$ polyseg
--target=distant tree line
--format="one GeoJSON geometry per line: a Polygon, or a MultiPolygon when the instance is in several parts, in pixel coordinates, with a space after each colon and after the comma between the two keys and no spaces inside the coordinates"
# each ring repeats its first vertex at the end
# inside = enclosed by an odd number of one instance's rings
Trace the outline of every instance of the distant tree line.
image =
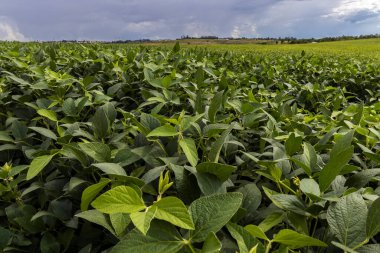
{"type": "MultiPolygon", "coordinates": [[[[239,38],[227,37],[220,37],[212,35],[208,35],[197,37],[186,35],[181,36],[178,40],[204,39],[207,40],[234,40],[238,41],[251,40],[257,40],[261,44],[299,44],[308,43],[336,41],[349,40],[365,39],[376,38],[380,38],[380,34],[368,34],[370,35],[348,36],[344,35],[335,37],[313,38],[307,38],[285,37],[277,37],[279,38],[269,37],[251,38],[243,37],[239,38]]],[[[165,41],[172,41],[170,40],[161,40],[141,39],[136,40],[126,40],[104,41],[100,41],[78,40],[62,40],[58,42],[67,43],[100,43],[98,42],[105,43],[113,44],[136,43],[156,42],[165,41]]]]}
{"type": "Polygon", "coordinates": [[[195,37],[187,35],[185,35],[181,36],[180,40],[187,39],[208,39],[231,40],[248,40],[269,41],[273,42],[277,44],[299,44],[317,42],[324,42],[335,41],[350,40],[365,39],[376,38],[380,38],[380,34],[368,34],[370,35],[349,36],[345,36],[347,35],[333,37],[313,38],[307,38],[285,37],[280,37],[276,38],[272,37],[263,37],[251,38],[243,37],[239,38],[225,37],[221,38],[217,36],[205,36],[195,37]]]}

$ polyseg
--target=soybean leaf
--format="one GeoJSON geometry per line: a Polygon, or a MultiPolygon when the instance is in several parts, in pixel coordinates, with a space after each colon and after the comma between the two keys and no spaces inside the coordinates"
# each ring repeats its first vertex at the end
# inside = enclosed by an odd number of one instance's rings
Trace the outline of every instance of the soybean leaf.
{"type": "Polygon", "coordinates": [[[302,142],[302,138],[301,136],[295,137],[295,134],[293,133],[291,133],[289,137],[286,141],[285,143],[285,147],[286,153],[290,156],[291,156],[300,150],[302,142]]]}
{"type": "Polygon", "coordinates": [[[207,173],[212,174],[216,176],[223,182],[227,180],[230,176],[236,169],[236,167],[234,166],[229,165],[225,164],[221,164],[212,162],[203,162],[205,163],[201,163],[196,166],[197,171],[201,173],[207,173]]]}
{"type": "Polygon", "coordinates": [[[54,140],[57,140],[57,135],[56,137],[55,133],[48,129],[40,127],[29,127],[29,128],[46,137],[50,138],[54,140]]]}
{"type": "Polygon", "coordinates": [[[113,229],[106,216],[102,213],[97,210],[89,210],[76,214],[75,216],[86,220],[99,225],[105,228],[114,234],[115,232],[113,229]]]}
{"type": "Polygon", "coordinates": [[[379,174],[380,174],[380,169],[366,169],[355,174],[349,178],[348,179],[345,184],[345,185],[359,189],[363,187],[370,182],[373,178],[379,174]]]}
{"type": "Polygon", "coordinates": [[[283,229],[277,234],[275,236],[272,241],[275,242],[287,245],[293,249],[298,248],[306,247],[308,246],[312,246],[327,247],[327,244],[319,240],[312,237],[306,235],[300,234],[292,230],[287,229],[283,229]]]}
{"type": "Polygon", "coordinates": [[[110,148],[106,144],[98,142],[91,142],[89,143],[79,143],[79,147],[83,150],[81,151],[85,152],[85,153],[96,161],[101,163],[102,162],[107,162],[110,160],[111,156],[111,152],[110,148]]]}
{"type": "Polygon", "coordinates": [[[99,107],[96,111],[93,118],[92,119],[92,125],[95,133],[98,137],[103,138],[106,136],[107,136],[109,130],[110,124],[106,114],[103,108],[104,107],[99,107]]]}
{"type": "Polygon", "coordinates": [[[156,202],[153,206],[157,207],[157,210],[154,216],[158,219],[164,220],[172,224],[182,228],[187,229],[194,230],[194,225],[190,215],[186,207],[183,202],[179,199],[175,197],[165,197],[156,202]]]}
{"type": "Polygon", "coordinates": [[[307,195],[311,196],[311,197],[315,196],[319,197],[321,193],[320,190],[318,183],[313,179],[309,179],[305,178],[300,181],[300,190],[307,195]]]}
{"type": "Polygon", "coordinates": [[[146,236],[136,229],[133,230],[120,240],[120,241],[116,246],[112,248],[111,253],[145,253],[149,252],[154,253],[176,253],[181,250],[184,245],[184,243],[181,237],[178,233],[175,227],[167,223],[153,220],[150,228],[146,236]]]}
{"type": "Polygon", "coordinates": [[[81,203],[81,210],[84,211],[88,209],[88,206],[90,203],[96,196],[111,180],[106,178],[101,178],[99,182],[88,187],[82,192],[81,203]]]}
{"type": "Polygon", "coordinates": [[[47,232],[42,237],[40,243],[40,247],[41,253],[50,253],[59,252],[60,250],[60,244],[57,240],[51,233],[47,232]]]}
{"type": "Polygon", "coordinates": [[[305,143],[304,146],[304,152],[303,157],[304,155],[305,160],[308,170],[304,172],[306,172],[310,177],[311,175],[311,173],[317,169],[317,155],[314,148],[311,144],[307,143],[305,143]]]}
{"type": "Polygon", "coordinates": [[[261,204],[262,196],[262,195],[256,184],[252,183],[249,183],[238,189],[237,191],[243,193],[243,198],[242,207],[246,209],[247,211],[247,216],[250,218],[261,204]]]}
{"type": "Polygon", "coordinates": [[[179,141],[179,144],[182,150],[185,154],[188,160],[193,167],[194,167],[197,165],[198,161],[198,154],[196,146],[194,140],[190,138],[184,138],[179,141]]]}
{"type": "Polygon", "coordinates": [[[202,253],[218,253],[221,251],[222,245],[221,243],[215,234],[216,233],[210,232],[206,238],[203,244],[203,246],[201,252],[202,253]]]}
{"type": "Polygon", "coordinates": [[[97,163],[91,165],[100,169],[100,170],[109,175],[114,175],[127,176],[127,175],[125,171],[119,164],[113,163],[97,163]]]}
{"type": "Polygon", "coordinates": [[[223,146],[227,139],[229,134],[232,130],[234,127],[234,125],[232,123],[231,126],[223,132],[219,138],[212,144],[211,149],[209,153],[209,160],[212,162],[217,163],[219,159],[220,152],[223,146]]]}
{"type": "Polygon", "coordinates": [[[148,231],[150,227],[151,222],[156,214],[157,208],[156,206],[150,206],[143,212],[136,212],[131,214],[130,217],[133,223],[138,230],[145,235],[148,231]]]}
{"type": "Polygon", "coordinates": [[[113,188],[100,196],[92,202],[92,206],[101,212],[110,214],[117,213],[131,213],[140,211],[146,208],[140,194],[136,192],[136,190],[128,186],[118,186],[113,188]]]}
{"type": "Polygon", "coordinates": [[[329,162],[325,165],[320,174],[319,181],[320,188],[322,192],[326,191],[336,176],[338,176],[343,167],[348,163],[352,156],[354,151],[354,147],[352,146],[347,147],[349,148],[343,148],[339,151],[333,152],[330,153],[330,158],[329,162]]]}
{"type": "Polygon", "coordinates": [[[319,183],[321,191],[323,192],[327,190],[331,183],[339,174],[342,169],[348,162],[351,158],[355,149],[352,145],[351,147],[351,143],[353,136],[354,131],[350,131],[336,141],[336,143],[330,153],[330,158],[328,162],[321,171],[319,179],[319,183]]]}
{"type": "Polygon", "coordinates": [[[189,209],[195,226],[195,230],[191,232],[191,237],[193,241],[198,242],[203,241],[207,236],[211,232],[216,232],[220,230],[224,225],[228,223],[232,217],[238,210],[242,202],[243,195],[240,193],[234,192],[236,193],[215,194],[210,196],[202,197],[196,200],[191,204],[189,209]]]}
{"type": "MultiPolygon", "coordinates": [[[[227,228],[232,237],[235,239],[238,245],[239,251],[241,253],[249,253],[249,250],[259,244],[260,244],[258,240],[254,237],[246,230],[242,227],[236,224],[232,223],[227,223],[227,228]]],[[[260,252],[263,252],[262,245],[260,245],[260,252]]]]}
{"type": "Polygon", "coordinates": [[[366,221],[366,232],[367,238],[370,238],[374,236],[378,233],[380,232],[380,197],[379,197],[374,201],[373,202],[368,211],[368,215],[366,221]]]}
{"type": "MultiPolygon", "coordinates": [[[[11,130],[13,137],[17,140],[21,140],[26,138],[27,136],[28,129],[24,124],[17,120],[13,121],[11,129],[11,130]]],[[[10,141],[13,142],[13,140],[10,141]]],[[[7,138],[6,139],[7,141],[7,138]]]]}
{"type": "Polygon", "coordinates": [[[307,216],[310,214],[306,211],[306,206],[303,201],[300,200],[297,196],[284,194],[276,194],[274,195],[268,196],[272,201],[275,205],[284,210],[291,211],[295,213],[307,216]]]}
{"type": "Polygon", "coordinates": [[[1,227],[0,228],[0,250],[5,248],[8,244],[9,240],[10,241],[12,234],[8,229],[1,227]]]}
{"type": "Polygon", "coordinates": [[[147,137],[166,137],[175,136],[179,134],[177,131],[175,127],[169,125],[165,125],[156,128],[147,135],[147,137]]]}
{"type": "Polygon", "coordinates": [[[348,247],[353,248],[365,240],[366,236],[366,229],[367,207],[361,195],[357,193],[353,193],[343,197],[336,203],[331,204],[328,209],[327,214],[327,221],[330,227],[331,231],[339,241],[339,242],[348,247]]]}
{"type": "Polygon", "coordinates": [[[110,216],[110,220],[113,227],[117,236],[118,236],[122,235],[130,223],[131,221],[131,219],[128,214],[122,213],[116,213],[108,215],[110,216]]]}
{"type": "Polygon", "coordinates": [[[258,226],[254,225],[248,225],[244,227],[250,234],[256,238],[259,238],[264,240],[269,241],[269,239],[265,234],[263,230],[258,226]]]}
{"type": "Polygon", "coordinates": [[[34,158],[30,165],[28,170],[26,179],[29,180],[30,180],[39,174],[48,164],[54,156],[55,155],[43,155],[45,156],[41,156],[34,158]]]}
{"type": "Polygon", "coordinates": [[[214,96],[211,101],[208,112],[208,117],[211,123],[213,123],[215,122],[215,118],[216,114],[220,107],[222,103],[222,100],[224,91],[218,91],[214,96]]]}
{"type": "Polygon", "coordinates": [[[56,112],[51,110],[45,109],[40,109],[36,111],[38,112],[37,113],[42,116],[47,118],[53,121],[58,121],[56,112]]]}
{"type": "Polygon", "coordinates": [[[270,214],[258,225],[263,232],[267,232],[269,230],[273,227],[282,222],[285,216],[284,213],[280,212],[275,212],[270,214]]]}

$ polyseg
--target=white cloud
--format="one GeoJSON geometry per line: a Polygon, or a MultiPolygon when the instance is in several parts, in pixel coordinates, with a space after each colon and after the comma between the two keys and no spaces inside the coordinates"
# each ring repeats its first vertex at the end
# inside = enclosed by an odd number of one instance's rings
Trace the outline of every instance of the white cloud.
{"type": "Polygon", "coordinates": [[[240,38],[241,36],[241,31],[239,27],[240,26],[234,26],[232,31],[231,33],[231,37],[234,38],[240,38]]]}
{"type": "Polygon", "coordinates": [[[0,40],[15,41],[24,41],[28,40],[19,30],[17,26],[8,21],[5,17],[0,17],[0,40]]]}
{"type": "Polygon", "coordinates": [[[332,9],[331,13],[321,16],[324,17],[331,17],[336,18],[342,20],[347,20],[355,22],[359,22],[362,20],[375,16],[380,13],[380,0],[342,0],[336,7],[332,9]]]}
{"type": "Polygon", "coordinates": [[[198,22],[192,22],[184,25],[184,30],[183,28],[184,35],[188,35],[193,37],[208,36],[216,35],[212,28],[208,26],[198,22]]]}
{"type": "Polygon", "coordinates": [[[148,21],[144,21],[140,22],[132,22],[127,24],[127,30],[133,32],[139,32],[150,31],[156,28],[157,27],[157,23],[156,22],[148,21]]]}
{"type": "Polygon", "coordinates": [[[232,32],[231,30],[230,36],[233,38],[249,37],[253,37],[258,36],[257,32],[257,28],[256,25],[250,23],[246,23],[241,25],[236,25],[234,26],[232,32]]]}

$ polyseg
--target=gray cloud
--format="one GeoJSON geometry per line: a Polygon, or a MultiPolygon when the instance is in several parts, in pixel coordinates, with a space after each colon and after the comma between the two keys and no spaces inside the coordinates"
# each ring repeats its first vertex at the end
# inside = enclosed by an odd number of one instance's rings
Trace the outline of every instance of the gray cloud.
{"type": "Polygon", "coordinates": [[[180,0],[131,0],[127,1],[119,0],[33,0],[1,0],[0,17],[7,21],[0,22],[0,39],[5,39],[4,30],[9,34],[18,34],[15,39],[53,40],[70,39],[108,40],[150,38],[156,39],[163,38],[177,38],[183,35],[199,36],[206,35],[214,35],[226,37],[267,37],[289,36],[304,37],[320,37],[347,34],[380,33],[380,2],[376,0],[258,0],[254,1],[246,0],[197,0],[190,1],[180,0]]]}

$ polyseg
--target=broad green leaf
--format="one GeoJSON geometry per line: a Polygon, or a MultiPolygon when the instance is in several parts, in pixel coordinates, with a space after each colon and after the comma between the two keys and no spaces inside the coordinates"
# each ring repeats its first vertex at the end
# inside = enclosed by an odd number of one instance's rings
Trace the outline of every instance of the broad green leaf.
{"type": "Polygon", "coordinates": [[[136,190],[128,186],[118,186],[113,188],[100,196],[92,202],[92,206],[101,212],[110,214],[117,213],[131,213],[140,211],[146,209],[144,202],[141,197],[139,193],[136,192],[136,190]]]}
{"type": "Polygon", "coordinates": [[[88,143],[80,143],[78,144],[79,146],[82,150],[84,152],[96,161],[101,163],[102,162],[108,162],[111,158],[111,151],[108,145],[98,142],[92,142],[88,143]]]}
{"type": "Polygon", "coordinates": [[[98,137],[103,138],[107,136],[110,126],[110,124],[106,114],[102,106],[96,110],[96,111],[93,118],[92,119],[92,124],[94,131],[94,132],[98,137]]]}
{"type": "Polygon", "coordinates": [[[367,238],[371,238],[378,234],[380,231],[380,197],[378,197],[371,205],[368,211],[368,215],[366,221],[366,232],[367,238]]]}
{"type": "Polygon", "coordinates": [[[11,238],[12,234],[8,229],[1,227],[0,228],[0,250],[6,247],[11,238]]]}
{"type": "Polygon", "coordinates": [[[215,117],[217,112],[221,106],[222,102],[223,95],[224,91],[218,91],[214,96],[211,101],[208,112],[208,117],[211,123],[214,123],[215,121],[215,117]]]}
{"type": "Polygon", "coordinates": [[[12,137],[10,137],[9,133],[5,131],[0,131],[0,141],[3,142],[12,142],[14,141],[12,137]]]}
{"type": "Polygon", "coordinates": [[[231,124],[229,128],[225,130],[217,140],[212,144],[211,149],[208,156],[210,161],[216,163],[218,162],[220,153],[221,150],[228,137],[228,136],[234,127],[234,124],[231,124]]]}
{"type": "Polygon", "coordinates": [[[16,120],[12,122],[11,130],[13,137],[17,140],[22,140],[26,138],[27,136],[28,128],[24,125],[26,124],[19,122],[21,121],[16,120]]]}
{"type": "Polygon", "coordinates": [[[319,240],[312,237],[306,235],[300,234],[292,230],[286,229],[282,229],[279,233],[275,235],[274,239],[271,241],[287,245],[293,249],[297,248],[301,248],[310,246],[327,247],[327,244],[319,240]]]}
{"type": "Polygon", "coordinates": [[[221,243],[215,234],[216,233],[210,232],[206,238],[203,244],[203,246],[201,252],[202,253],[218,253],[221,251],[222,245],[221,243]]]}
{"type": "Polygon", "coordinates": [[[346,186],[354,187],[358,189],[362,188],[363,187],[369,183],[374,177],[380,174],[380,169],[367,169],[359,172],[350,177],[346,182],[346,186]]]}
{"type": "Polygon", "coordinates": [[[183,240],[176,229],[176,228],[165,222],[160,222],[153,220],[150,228],[146,236],[136,229],[133,230],[120,240],[120,242],[114,247],[112,249],[110,253],[172,253],[176,253],[180,251],[185,245],[183,240]]]}
{"type": "Polygon", "coordinates": [[[86,220],[99,225],[105,228],[109,231],[114,234],[115,232],[111,225],[108,221],[106,216],[102,213],[97,210],[89,210],[76,214],[75,216],[86,220]]]}
{"type": "Polygon", "coordinates": [[[236,167],[234,166],[229,165],[225,164],[221,164],[212,162],[203,162],[205,163],[201,163],[196,166],[197,171],[201,173],[207,173],[212,174],[216,176],[223,182],[227,180],[230,176],[236,169],[236,167]]]}
{"type": "Polygon", "coordinates": [[[48,164],[54,156],[55,155],[43,155],[45,156],[41,156],[34,158],[30,165],[28,170],[26,179],[29,180],[33,178],[39,174],[48,164]]]}
{"type": "Polygon", "coordinates": [[[209,195],[221,193],[226,193],[227,191],[227,186],[229,185],[229,181],[223,182],[214,175],[206,173],[198,173],[195,168],[185,166],[186,169],[195,175],[199,188],[205,196],[209,195]]]}
{"type": "MultiPolygon", "coordinates": [[[[227,228],[232,237],[236,240],[239,250],[240,253],[249,253],[250,249],[261,243],[255,238],[249,232],[242,227],[236,224],[232,223],[227,223],[227,228]]],[[[262,245],[260,245],[260,251],[258,252],[263,252],[262,245]]]]}
{"type": "Polygon", "coordinates": [[[275,226],[283,221],[285,217],[284,213],[278,212],[274,212],[265,217],[265,219],[258,225],[263,232],[266,232],[275,226]]]}
{"type": "Polygon", "coordinates": [[[170,125],[165,125],[156,128],[147,135],[147,137],[168,137],[175,136],[179,134],[176,129],[176,128],[170,125]]]}
{"type": "Polygon", "coordinates": [[[300,214],[306,216],[310,215],[309,214],[306,210],[306,206],[304,202],[300,200],[297,196],[293,195],[281,194],[277,194],[269,196],[268,196],[276,206],[284,210],[289,211],[300,214]]]}
{"type": "Polygon", "coordinates": [[[320,191],[318,183],[313,179],[309,179],[305,178],[300,181],[300,189],[303,193],[308,194],[310,194],[316,196],[320,196],[320,191]]]}
{"type": "Polygon", "coordinates": [[[106,178],[101,178],[99,182],[88,187],[82,192],[81,203],[81,209],[82,211],[86,211],[87,210],[90,203],[96,196],[111,180],[106,178]]]}
{"type": "Polygon", "coordinates": [[[191,165],[191,166],[195,167],[197,165],[198,161],[198,154],[196,146],[194,140],[190,138],[184,138],[179,141],[179,144],[182,150],[185,154],[187,158],[191,165]]]}
{"type": "Polygon", "coordinates": [[[127,228],[131,221],[129,214],[121,213],[116,213],[108,215],[110,216],[110,220],[113,227],[117,236],[121,236],[127,228]]]}
{"type": "Polygon", "coordinates": [[[292,132],[288,138],[285,143],[285,147],[286,153],[290,156],[291,156],[300,150],[302,142],[302,138],[301,136],[295,137],[295,134],[293,133],[292,132]]]}
{"type": "Polygon", "coordinates": [[[354,151],[354,147],[352,146],[348,146],[348,148],[343,148],[340,152],[336,153],[337,152],[331,152],[330,154],[330,158],[329,162],[325,165],[320,174],[319,179],[320,190],[323,192],[327,190],[335,178],[337,176],[338,176],[343,167],[348,163],[352,156],[354,151]]]}
{"type": "Polygon", "coordinates": [[[250,218],[254,216],[257,209],[260,206],[262,198],[262,195],[256,184],[252,183],[248,183],[236,190],[239,192],[243,193],[243,201],[242,206],[247,212],[247,218],[250,218]]]}
{"type": "Polygon", "coordinates": [[[40,243],[40,247],[41,253],[53,253],[60,252],[60,244],[54,236],[49,232],[46,233],[45,232],[41,239],[40,243]]]}
{"type": "Polygon", "coordinates": [[[316,152],[314,148],[311,144],[307,143],[304,143],[304,152],[303,157],[304,155],[305,160],[308,170],[304,172],[306,172],[310,177],[312,173],[312,172],[316,170],[317,168],[317,156],[316,152]]]}
{"type": "Polygon", "coordinates": [[[29,127],[29,128],[46,137],[50,138],[54,140],[57,140],[57,136],[50,130],[45,128],[39,127],[29,127]]]}
{"type": "Polygon", "coordinates": [[[130,217],[133,223],[138,230],[145,235],[148,231],[150,227],[150,224],[156,214],[157,208],[156,206],[150,206],[143,212],[137,212],[130,214],[130,217]]]}
{"type": "Polygon", "coordinates": [[[76,116],[77,111],[76,108],[75,102],[73,98],[69,98],[65,100],[62,106],[62,109],[64,113],[68,116],[76,116]]]}
{"type": "Polygon", "coordinates": [[[100,170],[109,175],[114,175],[127,176],[127,175],[125,171],[119,164],[113,163],[97,163],[91,165],[100,169],[100,170]]]}
{"type": "Polygon", "coordinates": [[[210,196],[202,197],[196,200],[191,204],[189,209],[195,226],[195,230],[191,233],[191,237],[195,242],[199,242],[204,240],[211,231],[215,233],[220,230],[223,226],[229,222],[232,217],[238,210],[242,202],[243,195],[240,193],[234,192],[236,193],[215,194],[210,196]]]}
{"type": "Polygon", "coordinates": [[[172,224],[182,228],[192,230],[194,229],[194,225],[190,215],[186,207],[183,202],[179,199],[175,197],[165,197],[156,202],[153,206],[157,207],[157,210],[154,216],[158,219],[164,220],[172,224]]]}
{"type": "Polygon", "coordinates": [[[40,109],[36,111],[38,112],[37,113],[42,116],[47,118],[53,121],[58,121],[56,112],[51,110],[45,109],[40,109]]]}
{"type": "Polygon", "coordinates": [[[243,228],[248,231],[250,234],[256,238],[259,238],[264,240],[269,241],[269,239],[264,232],[259,226],[253,225],[248,225],[243,228]]]}
{"type": "Polygon", "coordinates": [[[353,248],[365,240],[366,236],[366,229],[367,207],[361,195],[357,193],[353,193],[343,197],[336,203],[331,204],[328,209],[327,214],[327,221],[331,231],[339,241],[339,242],[348,247],[353,248]]]}
{"type": "Polygon", "coordinates": [[[351,131],[346,134],[337,140],[336,143],[330,153],[330,158],[328,162],[321,172],[319,176],[319,185],[322,192],[326,191],[330,185],[332,181],[334,181],[335,177],[338,176],[343,167],[347,164],[350,160],[354,152],[354,148],[351,143],[354,133],[355,132],[351,131]]]}

